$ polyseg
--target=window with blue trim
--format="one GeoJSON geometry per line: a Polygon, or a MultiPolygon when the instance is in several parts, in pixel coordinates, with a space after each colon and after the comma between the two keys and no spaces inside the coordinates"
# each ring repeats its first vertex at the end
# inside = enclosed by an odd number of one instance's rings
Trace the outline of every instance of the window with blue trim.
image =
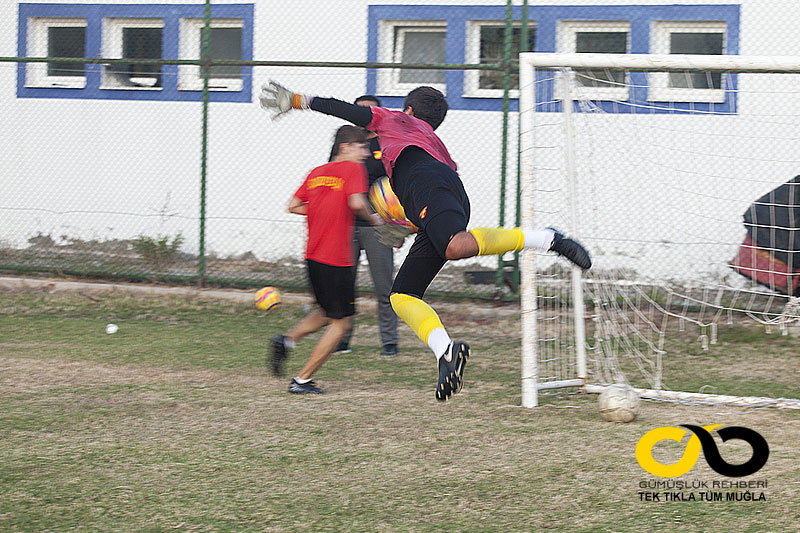
{"type": "MultiPolygon", "coordinates": [[[[87,20],[80,18],[56,17],[52,18],[42,17],[30,18],[28,26],[29,46],[28,55],[32,57],[57,57],[72,58],[85,57],[87,20]]],[[[86,81],[86,65],[69,62],[57,63],[33,63],[28,66],[26,74],[26,84],[32,87],[75,88],[79,89],[85,87],[86,81]]]]}
{"type": "MultiPolygon", "coordinates": [[[[630,50],[630,21],[613,21],[559,20],[557,27],[557,37],[556,50],[560,53],[594,53],[627,54],[630,50]]],[[[626,100],[628,96],[628,87],[630,80],[628,73],[621,71],[578,69],[575,73],[575,81],[581,88],[581,96],[586,99],[607,100],[626,100]]]]}
{"type": "MultiPolygon", "coordinates": [[[[203,4],[192,5],[46,4],[19,4],[18,55],[32,57],[82,57],[141,60],[180,59],[199,59],[205,8],[203,4]]],[[[166,65],[158,63],[139,64],[118,62],[101,65],[66,62],[50,63],[20,63],[18,67],[17,93],[19,97],[185,101],[200,101],[203,84],[200,67],[192,65],[166,65]]],[[[253,4],[212,5],[209,55],[212,59],[251,60],[253,45],[253,4]]],[[[215,66],[210,69],[209,87],[212,101],[251,102],[251,67],[215,66]]]]}
{"type": "MultiPolygon", "coordinates": [[[[530,6],[528,23],[532,40],[527,49],[539,52],[575,52],[653,54],[739,54],[740,5],[688,5],[596,5],[586,6],[564,5],[530,6]]],[[[368,62],[457,63],[498,62],[502,56],[497,39],[502,37],[506,6],[412,5],[370,5],[368,19],[368,62]],[[417,27],[437,32],[435,47],[429,42],[423,53],[412,56],[403,52],[409,41],[408,29],[417,27]]],[[[618,101],[641,101],[665,103],[678,108],[685,104],[715,112],[728,112],[735,109],[736,75],[721,76],[708,73],[690,73],[654,74],[583,70],[575,73],[585,97],[607,102],[618,101]]],[[[425,84],[441,87],[452,109],[502,110],[501,75],[487,71],[427,71],[430,75],[416,78],[409,84],[398,83],[398,70],[372,69],[368,71],[366,93],[382,96],[389,107],[400,107],[404,96],[412,86],[425,84]]],[[[514,22],[514,56],[519,51],[521,6],[513,6],[512,11],[514,22]]],[[[512,80],[511,111],[518,110],[516,81],[512,80]]],[[[609,104],[608,111],[621,112],[609,104]]]]}
{"type": "MultiPolygon", "coordinates": [[[[432,20],[381,20],[379,25],[380,53],[380,61],[388,63],[407,63],[440,64],[445,63],[447,26],[444,21],[432,20]]],[[[379,75],[382,95],[404,96],[411,90],[421,85],[432,86],[446,93],[445,71],[433,69],[399,69],[393,70],[383,69],[379,75]]]]}
{"type": "MultiPolygon", "coordinates": [[[[505,21],[469,20],[467,24],[466,47],[466,63],[499,63],[504,59],[505,41],[505,21]]],[[[480,97],[501,98],[503,94],[503,71],[483,71],[471,70],[464,73],[464,97],[480,97]]],[[[512,57],[517,57],[520,51],[522,27],[520,21],[515,21],[512,26],[512,57]]],[[[519,76],[515,71],[510,78],[510,95],[514,98],[518,98],[519,76]]],[[[534,50],[535,35],[535,24],[531,23],[528,30],[528,42],[525,49],[529,51],[534,50]]]]}
{"type": "MultiPolygon", "coordinates": [[[[653,53],[666,54],[693,54],[716,55],[726,54],[727,34],[725,22],[713,21],[656,21],[652,27],[652,43],[653,53]]],[[[650,84],[648,96],[649,100],[665,100],[675,102],[698,102],[721,103],[725,102],[727,77],[723,77],[721,73],[691,72],[672,72],[670,73],[653,73],[649,75],[650,84]]]]}

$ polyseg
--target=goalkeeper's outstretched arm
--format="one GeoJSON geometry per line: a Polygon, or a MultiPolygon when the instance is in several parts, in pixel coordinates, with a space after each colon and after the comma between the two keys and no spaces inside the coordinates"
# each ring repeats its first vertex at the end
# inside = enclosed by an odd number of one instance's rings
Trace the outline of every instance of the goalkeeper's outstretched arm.
{"type": "Polygon", "coordinates": [[[346,102],[333,98],[312,97],[309,107],[312,110],[347,120],[357,126],[365,127],[371,123],[373,116],[370,108],[346,102]]]}
{"type": "Polygon", "coordinates": [[[259,98],[262,109],[273,112],[273,119],[278,117],[294,109],[310,109],[346,120],[357,126],[365,127],[372,122],[372,113],[369,107],[352,104],[333,98],[314,97],[295,93],[274,81],[269,82],[262,87],[262,91],[259,98]]]}

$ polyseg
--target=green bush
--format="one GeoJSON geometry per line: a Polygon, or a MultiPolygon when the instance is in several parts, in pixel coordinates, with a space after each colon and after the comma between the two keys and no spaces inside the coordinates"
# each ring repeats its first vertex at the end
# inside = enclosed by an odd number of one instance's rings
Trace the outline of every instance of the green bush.
{"type": "Polygon", "coordinates": [[[150,265],[159,270],[166,268],[175,262],[180,247],[184,241],[184,237],[179,233],[170,241],[169,235],[160,235],[155,238],[143,235],[138,236],[132,243],[133,248],[141,257],[145,261],[150,265]]]}

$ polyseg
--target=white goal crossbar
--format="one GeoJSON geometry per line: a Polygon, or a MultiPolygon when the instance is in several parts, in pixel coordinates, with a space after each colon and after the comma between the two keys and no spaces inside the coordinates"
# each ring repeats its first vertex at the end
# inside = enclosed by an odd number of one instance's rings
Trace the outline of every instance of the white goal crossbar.
{"type": "MultiPolygon", "coordinates": [[[[593,69],[613,71],[623,70],[639,72],[683,72],[690,71],[788,74],[800,73],[800,57],[787,57],[692,55],[593,54],[587,53],[557,54],[551,53],[521,53],[520,58],[520,123],[521,221],[522,227],[534,228],[534,181],[536,149],[533,127],[537,105],[536,98],[537,70],[593,69]]],[[[579,386],[583,391],[596,393],[603,390],[603,386],[589,382],[585,349],[586,341],[583,329],[583,284],[580,270],[574,267],[571,273],[573,313],[576,357],[573,374],[545,380],[540,379],[537,315],[539,311],[534,252],[526,250],[521,253],[521,311],[522,321],[521,373],[522,407],[535,407],[538,403],[539,390],[579,386]]],[[[765,406],[800,409],[800,400],[742,397],[660,390],[658,382],[656,389],[636,389],[642,397],[666,400],[758,407],[765,406]]],[[[575,172],[571,125],[572,106],[563,105],[561,119],[564,123],[566,160],[564,164],[567,194],[574,192],[575,172]]],[[[580,230],[574,210],[568,218],[570,224],[569,233],[580,238],[580,230]]],[[[555,100],[572,101],[568,83],[560,83],[562,94],[551,98],[555,100]]]]}
{"type": "MultiPolygon", "coordinates": [[[[760,56],[672,54],[652,55],[640,54],[548,53],[520,53],[519,58],[521,71],[524,67],[536,69],[568,68],[577,69],[596,69],[648,71],[672,71],[676,72],[690,70],[720,72],[755,73],[800,73],[800,56],[760,56]]],[[[521,78],[520,85],[524,86],[521,78]]]]}

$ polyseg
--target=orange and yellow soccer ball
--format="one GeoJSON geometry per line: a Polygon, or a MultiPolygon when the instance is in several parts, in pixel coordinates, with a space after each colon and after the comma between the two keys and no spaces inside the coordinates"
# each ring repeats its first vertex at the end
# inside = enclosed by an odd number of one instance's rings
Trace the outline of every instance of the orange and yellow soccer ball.
{"type": "Polygon", "coordinates": [[[372,184],[369,191],[369,199],[376,212],[384,219],[391,222],[396,222],[406,220],[404,210],[398,198],[392,189],[388,177],[384,177],[372,184]]]}
{"type": "Polygon", "coordinates": [[[281,303],[280,295],[277,289],[273,287],[263,287],[256,292],[255,299],[255,304],[257,308],[268,311],[273,309],[281,303]]]}

